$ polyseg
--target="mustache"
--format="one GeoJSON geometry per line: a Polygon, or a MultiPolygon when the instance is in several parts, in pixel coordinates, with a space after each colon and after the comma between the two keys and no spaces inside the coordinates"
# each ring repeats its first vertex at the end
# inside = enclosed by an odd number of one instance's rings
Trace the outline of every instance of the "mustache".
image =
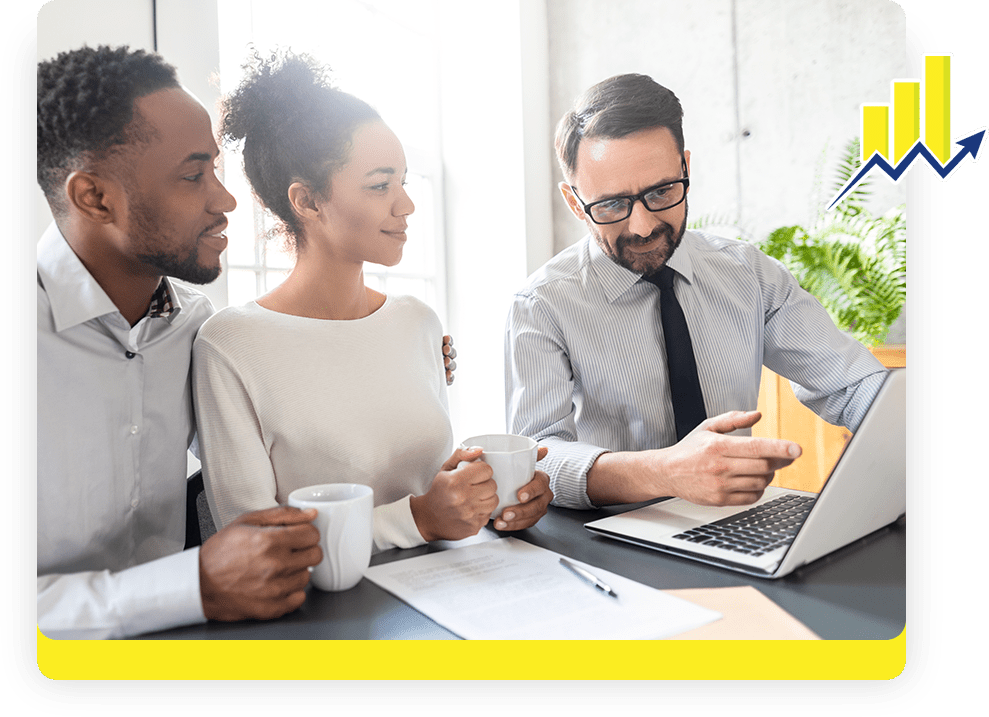
{"type": "Polygon", "coordinates": [[[615,247],[618,252],[629,246],[642,246],[650,243],[664,235],[672,245],[686,227],[688,212],[688,205],[685,198],[684,205],[684,214],[681,226],[676,227],[665,222],[660,223],[648,236],[644,237],[640,235],[629,233],[623,233],[618,236],[615,243],[615,247]]]}
{"type": "Polygon", "coordinates": [[[202,236],[210,233],[214,230],[221,227],[225,227],[228,223],[228,219],[226,217],[222,217],[208,227],[202,232],[202,236]]]}
{"type": "Polygon", "coordinates": [[[619,249],[628,246],[640,246],[648,244],[656,240],[661,236],[671,236],[673,231],[671,226],[665,224],[661,224],[654,229],[649,235],[644,237],[636,234],[626,233],[619,235],[616,244],[619,249]]]}

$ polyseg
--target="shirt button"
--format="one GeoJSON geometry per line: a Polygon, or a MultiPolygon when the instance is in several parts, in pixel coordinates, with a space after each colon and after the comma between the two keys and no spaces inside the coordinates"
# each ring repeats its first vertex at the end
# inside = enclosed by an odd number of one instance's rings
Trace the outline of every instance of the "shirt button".
{"type": "Polygon", "coordinates": [[[131,502],[131,507],[133,508],[137,508],[139,504],[139,500],[134,498],[131,502]]]}
{"type": "Polygon", "coordinates": [[[128,351],[124,352],[127,359],[133,359],[136,355],[135,353],[128,350],[128,351]]]}
{"type": "Polygon", "coordinates": [[[139,433],[140,429],[138,426],[134,425],[130,427],[130,434],[135,435],[139,433]]]}

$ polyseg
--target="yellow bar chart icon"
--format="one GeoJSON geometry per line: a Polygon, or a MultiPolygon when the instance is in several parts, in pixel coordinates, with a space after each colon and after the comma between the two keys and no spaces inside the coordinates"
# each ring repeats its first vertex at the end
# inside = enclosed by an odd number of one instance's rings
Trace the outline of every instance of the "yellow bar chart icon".
{"type": "Polygon", "coordinates": [[[845,184],[828,206],[829,211],[873,169],[880,169],[894,182],[898,181],[916,160],[922,159],[943,179],[947,179],[961,162],[968,156],[975,160],[988,130],[983,129],[952,142],[950,126],[950,55],[926,55],[923,80],[909,79],[891,81],[891,102],[887,104],[862,104],[861,109],[861,158],[863,165],[845,184]],[[955,144],[960,148],[952,155],[955,144]]]}
{"type": "Polygon", "coordinates": [[[921,82],[912,80],[894,81],[892,85],[892,113],[889,105],[862,105],[862,160],[866,161],[876,152],[896,164],[921,137],[921,111],[923,107],[924,143],[944,166],[951,157],[950,122],[950,56],[925,56],[924,98],[921,103],[921,82]]]}
{"type": "Polygon", "coordinates": [[[947,164],[951,155],[950,124],[950,56],[925,56],[925,118],[926,124],[925,143],[942,164],[947,164]]]}

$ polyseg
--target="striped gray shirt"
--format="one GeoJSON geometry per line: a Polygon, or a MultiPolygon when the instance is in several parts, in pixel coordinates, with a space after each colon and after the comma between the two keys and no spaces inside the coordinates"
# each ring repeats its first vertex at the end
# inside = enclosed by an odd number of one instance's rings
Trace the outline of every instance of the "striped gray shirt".
{"type": "MultiPolygon", "coordinates": [[[[589,235],[553,258],[529,278],[527,286],[515,295],[507,322],[505,347],[507,424],[509,432],[531,436],[551,450],[539,467],[549,474],[556,506],[594,508],[586,494],[586,474],[599,455],[607,451],[636,451],[667,447],[676,443],[659,308],[659,289],[611,261],[589,235]]],[[[783,265],[747,243],[688,231],[668,264],[676,272],[674,288],[690,329],[707,416],[756,408],[762,365],[790,379],[798,399],[829,422],[855,431],[883,380],[886,371],[865,347],[837,329],[818,301],[802,289],[783,265]]]]}

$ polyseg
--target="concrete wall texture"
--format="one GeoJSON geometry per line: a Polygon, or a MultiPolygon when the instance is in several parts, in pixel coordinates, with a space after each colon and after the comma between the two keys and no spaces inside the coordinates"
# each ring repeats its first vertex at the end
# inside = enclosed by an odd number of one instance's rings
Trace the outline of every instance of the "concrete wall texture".
{"type": "MultiPolygon", "coordinates": [[[[727,218],[758,239],[779,226],[810,222],[829,197],[835,159],[848,141],[860,135],[860,105],[890,101],[891,81],[906,77],[905,17],[899,5],[888,0],[636,0],[547,0],[549,47],[550,108],[554,125],[586,87],[613,75],[628,72],[645,73],[675,92],[683,105],[685,145],[691,152],[690,222],[701,217],[727,218]]],[[[554,185],[563,177],[554,165],[553,212],[555,252],[573,243],[585,233],[584,225],[572,217],[554,185]]],[[[884,210],[905,201],[904,190],[879,177],[873,184],[875,210],[884,210]]]]}

